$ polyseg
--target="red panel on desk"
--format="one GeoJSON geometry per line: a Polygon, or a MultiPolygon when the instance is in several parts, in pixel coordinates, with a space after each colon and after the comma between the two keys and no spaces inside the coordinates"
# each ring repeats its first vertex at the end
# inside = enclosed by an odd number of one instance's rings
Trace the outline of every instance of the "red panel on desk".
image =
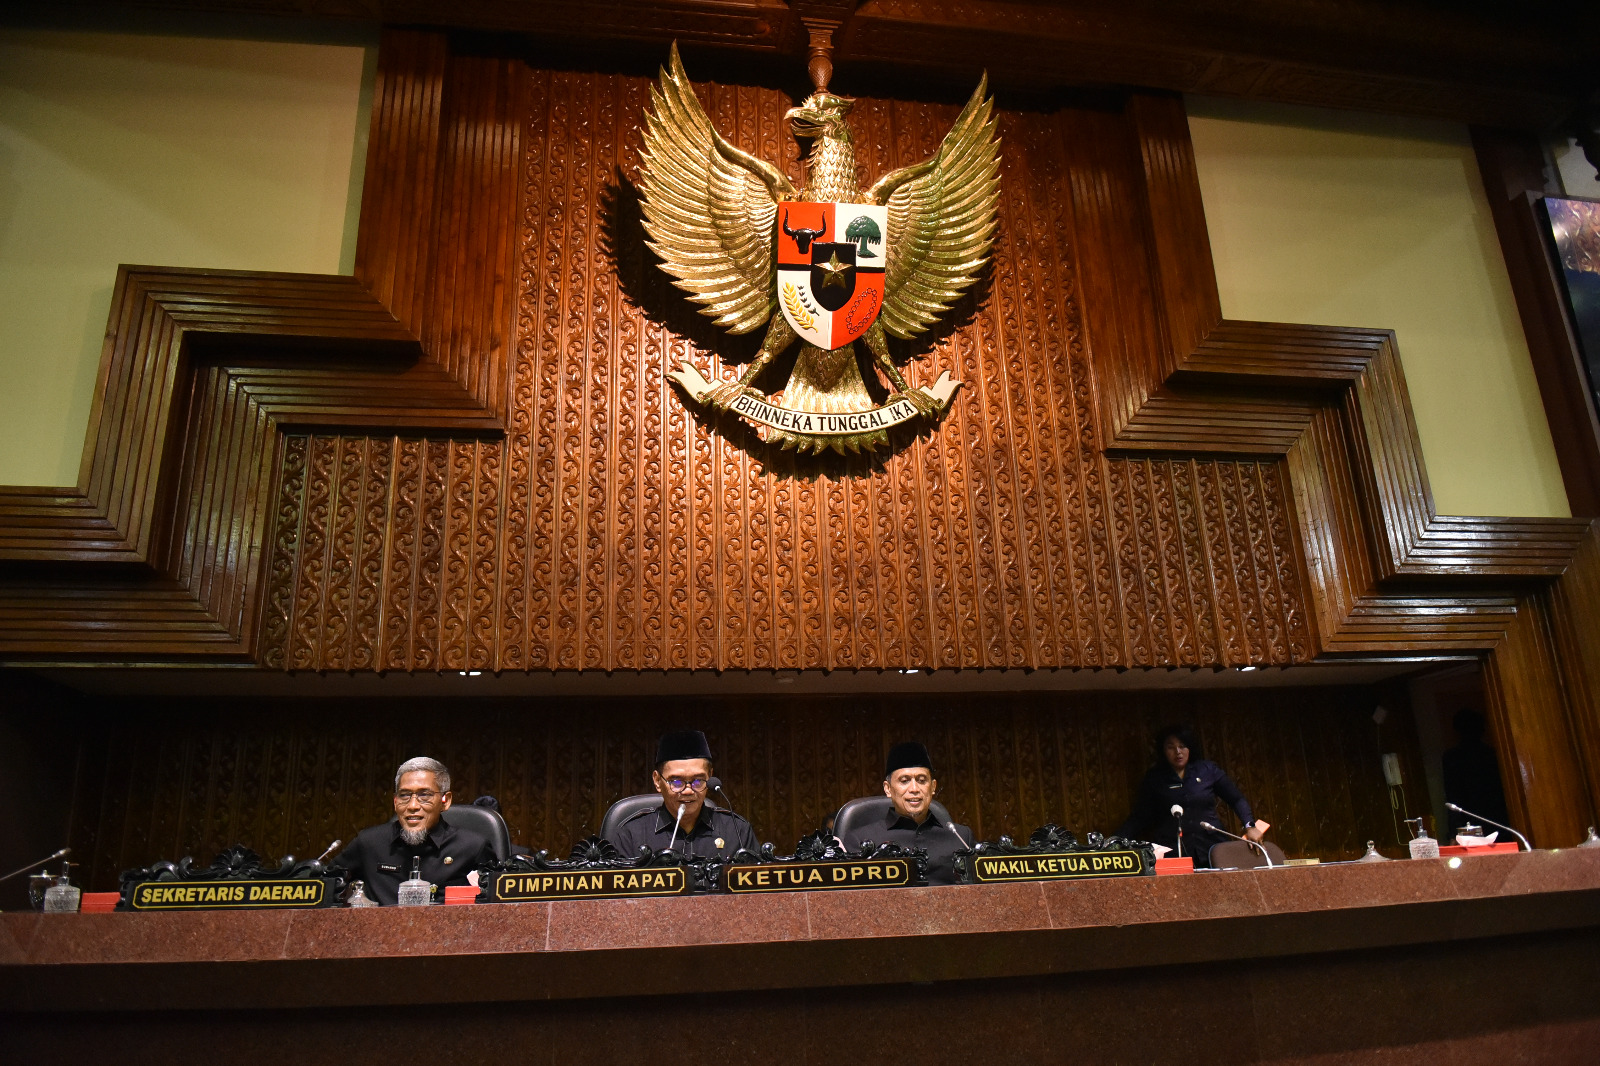
{"type": "Polygon", "coordinates": [[[1155,867],[1156,876],[1183,874],[1192,874],[1194,870],[1192,857],[1185,857],[1181,858],[1161,858],[1156,860],[1155,867]]]}
{"type": "Polygon", "coordinates": [[[464,886],[444,886],[444,904],[449,905],[475,904],[480,891],[477,886],[468,885],[464,886]]]}
{"type": "Polygon", "coordinates": [[[1499,842],[1492,844],[1473,847],[1467,847],[1459,845],[1441,845],[1439,849],[1441,857],[1453,857],[1492,854],[1514,853],[1520,850],[1520,846],[1516,841],[1510,842],[1499,842]]]}

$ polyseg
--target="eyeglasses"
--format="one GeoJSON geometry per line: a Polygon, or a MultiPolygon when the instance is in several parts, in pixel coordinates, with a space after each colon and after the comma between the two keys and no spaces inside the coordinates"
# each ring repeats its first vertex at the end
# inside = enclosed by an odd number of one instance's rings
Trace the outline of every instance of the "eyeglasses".
{"type": "Polygon", "coordinates": [[[432,805],[442,794],[427,790],[418,791],[396,791],[395,796],[396,801],[403,805],[407,805],[414,799],[419,803],[425,806],[432,805]]]}
{"type": "Polygon", "coordinates": [[[700,792],[705,790],[708,784],[708,778],[702,775],[691,778],[686,778],[674,776],[666,778],[666,782],[671,790],[679,792],[686,790],[691,790],[695,792],[700,792]]]}

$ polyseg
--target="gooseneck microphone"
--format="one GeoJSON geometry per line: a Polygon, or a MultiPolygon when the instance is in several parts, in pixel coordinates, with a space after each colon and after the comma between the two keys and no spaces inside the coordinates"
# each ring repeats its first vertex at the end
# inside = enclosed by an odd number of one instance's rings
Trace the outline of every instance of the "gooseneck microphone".
{"type": "Polygon", "coordinates": [[[1517,837],[1525,849],[1529,851],[1534,850],[1525,836],[1513,828],[1476,813],[1465,810],[1453,803],[1446,801],[1445,806],[1449,809],[1511,833],[1517,837]]]}
{"type": "Polygon", "coordinates": [[[1169,812],[1174,817],[1178,819],[1177,832],[1177,851],[1176,858],[1180,859],[1183,857],[1182,850],[1183,831],[1182,816],[1184,812],[1182,805],[1178,804],[1173,804],[1169,812]]]}
{"type": "Polygon", "coordinates": [[[724,805],[723,809],[732,811],[731,797],[726,792],[720,779],[716,777],[712,777],[708,779],[708,791],[716,793],[722,798],[724,805]]]}
{"type": "Polygon", "coordinates": [[[64,847],[44,858],[28,864],[0,877],[0,883],[40,866],[66,856],[71,852],[71,847],[64,847]]]}
{"type": "Polygon", "coordinates": [[[679,804],[674,813],[674,827],[672,835],[669,841],[668,852],[673,849],[678,831],[681,826],[681,814],[685,804],[679,804]]]}
{"type": "Polygon", "coordinates": [[[1238,836],[1227,831],[1223,830],[1208,822],[1201,822],[1202,827],[1233,839],[1245,842],[1260,851],[1265,861],[1267,868],[1274,868],[1269,854],[1261,844],[1246,837],[1238,836]]]}
{"type": "Polygon", "coordinates": [[[325,862],[336,850],[342,844],[342,840],[336,838],[328,847],[315,861],[319,863],[325,862]]]}
{"type": "Polygon", "coordinates": [[[962,838],[953,820],[947,820],[944,825],[956,838],[959,843],[966,847],[967,852],[975,852],[975,842],[969,845],[962,838]]]}
{"type": "Polygon", "coordinates": [[[969,864],[975,861],[976,854],[975,849],[975,838],[973,843],[969,845],[963,840],[952,819],[947,820],[943,823],[946,829],[954,835],[959,845],[964,846],[967,853],[970,857],[969,864]]]}

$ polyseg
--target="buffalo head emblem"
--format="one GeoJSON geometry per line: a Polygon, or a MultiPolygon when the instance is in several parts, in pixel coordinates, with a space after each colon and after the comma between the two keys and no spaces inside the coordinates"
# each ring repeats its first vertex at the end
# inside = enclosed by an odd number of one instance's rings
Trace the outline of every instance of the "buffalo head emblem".
{"type": "Polygon", "coordinates": [[[785,210],[782,228],[785,234],[795,240],[799,253],[808,255],[812,241],[819,239],[827,233],[827,218],[823,217],[823,226],[819,229],[791,229],[788,222],[788,212],[785,210]]]}

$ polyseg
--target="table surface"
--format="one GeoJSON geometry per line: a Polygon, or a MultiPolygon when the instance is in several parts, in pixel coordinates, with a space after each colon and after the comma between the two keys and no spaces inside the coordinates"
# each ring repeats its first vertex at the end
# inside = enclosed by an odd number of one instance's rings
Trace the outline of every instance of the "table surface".
{"type": "Polygon", "coordinates": [[[343,1005],[413,1002],[423,977],[436,1003],[645,995],[679,986],[671,977],[692,963],[705,974],[705,990],[776,989],[1056,974],[1434,943],[1600,926],[1600,848],[1442,859],[1215,872],[1182,876],[912,888],[406,908],[86,914],[0,914],[0,1010],[343,1005]]]}

